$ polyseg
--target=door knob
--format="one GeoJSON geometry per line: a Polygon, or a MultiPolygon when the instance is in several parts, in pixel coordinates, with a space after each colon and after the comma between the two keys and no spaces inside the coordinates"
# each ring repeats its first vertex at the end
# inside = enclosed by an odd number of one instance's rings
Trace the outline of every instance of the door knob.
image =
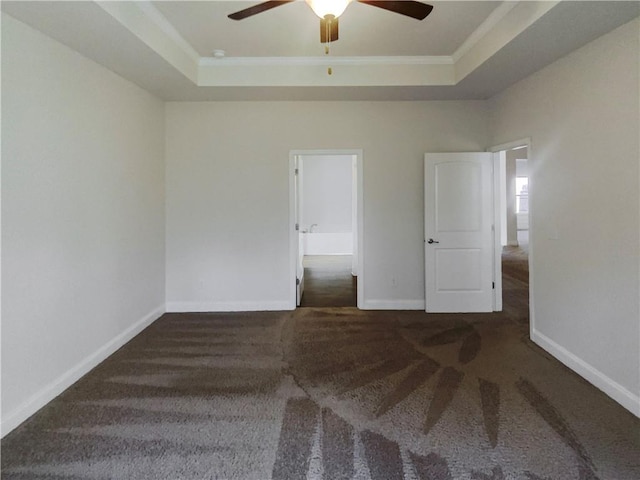
{"type": "Polygon", "coordinates": [[[429,238],[427,242],[428,244],[441,243],[438,241],[436,241],[431,238],[429,238]]]}

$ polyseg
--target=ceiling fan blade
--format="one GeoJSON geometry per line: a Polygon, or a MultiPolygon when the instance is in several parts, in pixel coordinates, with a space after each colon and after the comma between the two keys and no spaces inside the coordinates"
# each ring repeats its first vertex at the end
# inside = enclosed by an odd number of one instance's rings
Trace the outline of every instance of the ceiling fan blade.
{"type": "Polygon", "coordinates": [[[361,3],[370,5],[396,13],[414,18],[418,20],[422,20],[432,12],[434,6],[415,1],[380,1],[358,0],[361,3]]]}
{"type": "Polygon", "coordinates": [[[339,38],[338,34],[339,26],[338,18],[330,18],[330,24],[328,24],[329,20],[325,19],[320,19],[320,39],[321,43],[327,43],[335,41],[339,38]],[[327,40],[327,36],[330,38],[327,40]]]}
{"type": "Polygon", "coordinates": [[[228,18],[235,20],[241,20],[246,18],[285,4],[290,3],[296,0],[284,0],[280,1],[269,1],[263,2],[253,6],[228,15],[228,18]]]}

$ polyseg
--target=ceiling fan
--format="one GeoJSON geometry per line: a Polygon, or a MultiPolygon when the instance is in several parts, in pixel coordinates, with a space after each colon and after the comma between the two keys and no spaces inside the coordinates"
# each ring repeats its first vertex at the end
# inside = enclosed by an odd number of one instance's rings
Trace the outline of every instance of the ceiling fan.
{"type": "MultiPolygon", "coordinates": [[[[327,43],[338,40],[338,17],[344,12],[348,5],[353,0],[305,0],[320,19],[320,31],[322,43],[327,43]]],[[[398,1],[381,1],[355,0],[361,3],[373,6],[406,16],[419,20],[422,20],[431,13],[433,6],[421,2],[404,0],[398,1]]],[[[235,20],[241,20],[285,4],[292,2],[296,0],[282,0],[280,1],[266,1],[228,15],[228,18],[235,20]]]]}

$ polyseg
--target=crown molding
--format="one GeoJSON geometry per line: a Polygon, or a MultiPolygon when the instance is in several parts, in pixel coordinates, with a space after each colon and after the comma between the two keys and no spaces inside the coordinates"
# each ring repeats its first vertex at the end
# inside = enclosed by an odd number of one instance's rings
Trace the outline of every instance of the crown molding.
{"type": "Polygon", "coordinates": [[[98,0],[96,4],[126,28],[134,35],[163,58],[171,65],[193,82],[197,84],[198,72],[198,54],[155,7],[149,1],[129,2],[98,0]]]}
{"type": "Polygon", "coordinates": [[[317,57],[226,57],[222,58],[208,57],[199,58],[199,66],[204,67],[263,66],[322,66],[351,65],[360,66],[377,65],[388,66],[411,65],[453,65],[455,60],[450,56],[365,56],[359,57],[325,56],[317,57]]]}
{"type": "Polygon", "coordinates": [[[200,57],[199,53],[189,44],[159,10],[149,1],[145,0],[135,2],[135,5],[145,14],[164,32],[190,57],[197,62],[200,57]]]}
{"type": "Polygon", "coordinates": [[[505,1],[492,12],[485,20],[462,44],[451,56],[451,57],[455,63],[466,54],[474,46],[484,38],[518,3],[517,1],[505,1]]]}
{"type": "Polygon", "coordinates": [[[552,1],[529,1],[507,2],[495,12],[495,16],[491,15],[486,20],[463,44],[454,54],[456,75],[456,84],[484,63],[496,53],[513,40],[548,12],[560,3],[560,0],[552,1]]]}

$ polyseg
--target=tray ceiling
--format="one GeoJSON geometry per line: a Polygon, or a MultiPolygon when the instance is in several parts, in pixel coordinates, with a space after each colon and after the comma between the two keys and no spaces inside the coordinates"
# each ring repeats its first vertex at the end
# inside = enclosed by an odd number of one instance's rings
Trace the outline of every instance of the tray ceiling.
{"type": "Polygon", "coordinates": [[[325,55],[319,40],[319,20],[304,2],[291,3],[239,22],[228,19],[226,15],[258,2],[222,1],[144,1],[126,2],[58,1],[32,2],[2,1],[2,11],[63,43],[166,100],[386,100],[485,99],[577,48],[640,15],[640,1],[531,1],[511,2],[435,1],[432,14],[420,21],[354,2],[340,18],[340,39],[332,44],[330,55],[325,55]],[[212,58],[215,49],[225,50],[225,58],[212,58]]]}

